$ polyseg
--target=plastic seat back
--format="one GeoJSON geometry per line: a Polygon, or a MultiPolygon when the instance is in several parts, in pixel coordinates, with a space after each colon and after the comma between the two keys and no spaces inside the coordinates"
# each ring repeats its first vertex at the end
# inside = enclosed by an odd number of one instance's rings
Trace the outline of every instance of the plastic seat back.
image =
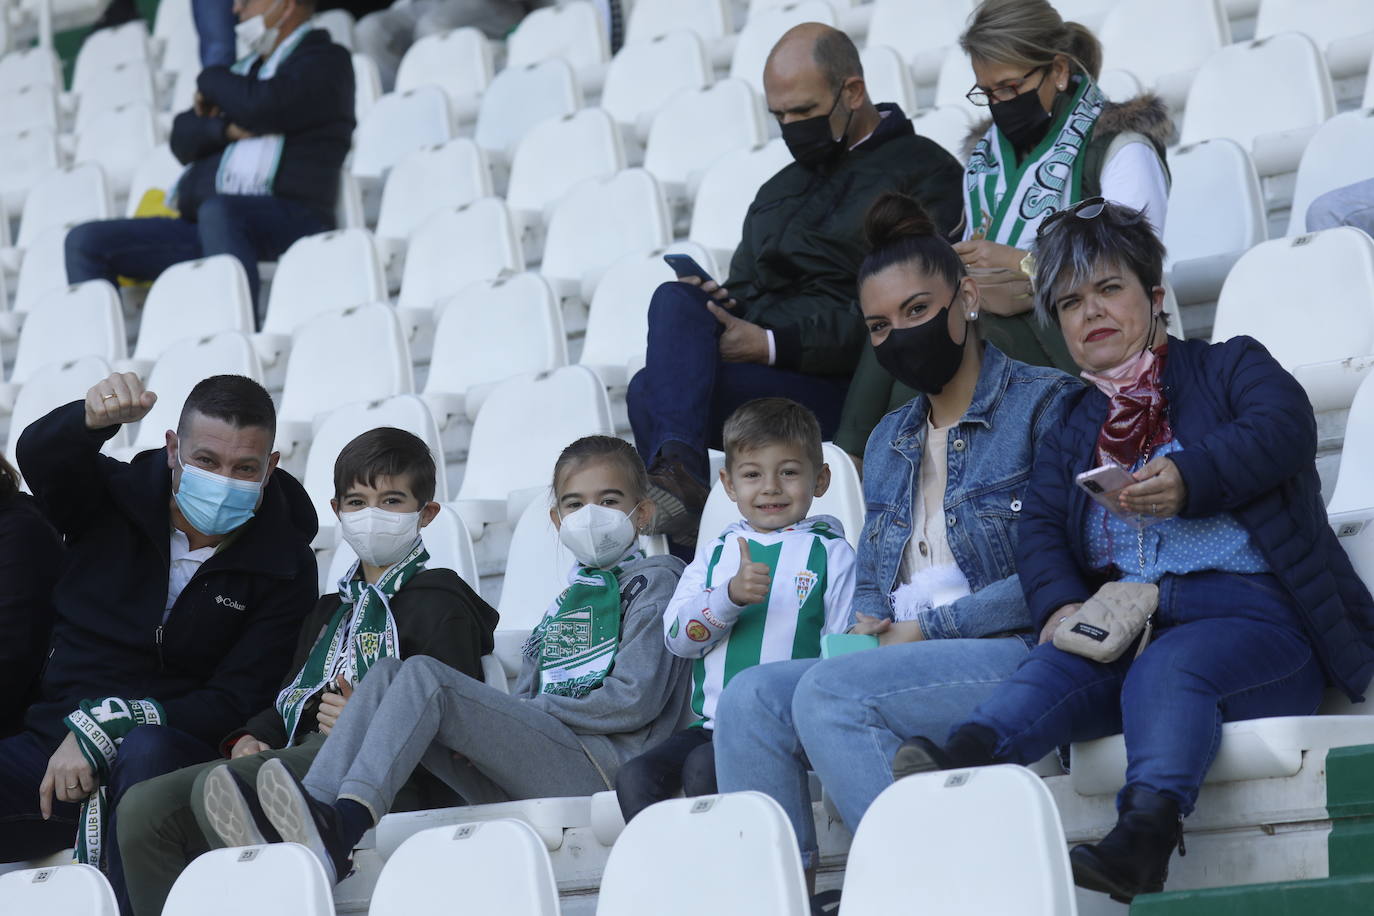
{"type": "Polygon", "coordinates": [[[11,412],[9,434],[5,454],[11,463],[15,463],[15,450],[19,437],[27,426],[59,406],[75,400],[82,400],[92,386],[109,376],[111,372],[110,364],[98,356],[87,356],[58,362],[49,363],[33,371],[17,395],[11,412]]]}
{"type": "Polygon", "coordinates": [[[693,241],[716,252],[723,262],[733,253],[741,239],[744,219],[750,206],[762,185],[793,160],[782,140],[775,140],[753,149],[731,151],[721,156],[702,174],[697,190],[688,237],[693,241]]]}
{"type": "Polygon", "coordinates": [[[697,33],[709,47],[717,44],[732,31],[730,11],[727,0],[699,0],[693,3],[684,3],[680,0],[638,0],[630,10],[625,45],[645,42],[678,30],[689,30],[697,33]]]}
{"type": "Polygon", "coordinates": [[[1368,470],[1374,466],[1374,375],[1370,375],[1361,383],[1350,407],[1340,459],[1340,470],[1328,508],[1329,513],[1369,510],[1374,517],[1374,477],[1368,470]]]}
{"type": "Polygon", "coordinates": [[[1249,153],[1233,140],[1220,138],[1173,150],[1168,159],[1172,179],[1163,238],[1171,263],[1221,254],[1244,251],[1265,240],[1267,233],[1265,208],[1259,180],[1249,153]]]}
{"type": "Polygon", "coordinates": [[[297,329],[288,363],[278,414],[280,421],[309,422],[343,405],[361,401],[372,401],[413,392],[413,374],[408,343],[394,309],[388,305],[377,303],[319,315],[297,329]],[[368,341],[367,360],[352,360],[343,356],[356,349],[359,341],[368,341]]]}
{"type": "Polygon", "coordinates": [[[177,879],[168,896],[162,916],[236,916],[241,913],[244,894],[254,901],[258,916],[334,916],[332,889],[319,860],[305,847],[290,842],[263,846],[239,847],[210,850],[192,861],[177,879]]]}
{"type": "Polygon", "coordinates": [[[520,139],[535,125],[549,118],[562,116],[578,110],[582,105],[582,96],[571,65],[560,58],[517,67],[508,66],[495,76],[483,96],[477,118],[474,138],[479,146],[503,160],[509,160],[520,139]]]}
{"type": "Polygon", "coordinates": [[[702,36],[685,28],[679,29],[647,39],[629,43],[611,60],[601,97],[601,106],[620,124],[637,127],[643,122],[644,134],[653,115],[666,106],[675,94],[682,90],[699,90],[711,85],[714,76],[702,36]]]}
{"type": "Polygon", "coordinates": [[[641,169],[628,169],[608,179],[593,179],[582,182],[568,193],[553,210],[549,219],[541,271],[548,278],[579,287],[583,301],[589,301],[601,274],[620,257],[632,253],[646,253],[665,247],[672,239],[666,203],[658,183],[650,173],[641,169]]]}
{"type": "Polygon", "coordinates": [[[530,214],[539,219],[574,186],[587,178],[610,178],[626,164],[618,127],[609,114],[599,109],[587,109],[544,121],[529,130],[516,147],[511,164],[506,200],[513,212],[530,214]]]}
{"type": "Polygon", "coordinates": [[[410,90],[388,94],[379,98],[355,132],[351,170],[358,177],[381,178],[408,154],[419,149],[444,144],[455,135],[447,97],[442,89],[433,85],[423,85],[410,90]]]}
{"type": "Polygon", "coordinates": [[[251,301],[244,267],[235,256],[224,254],[175,264],[163,272],[153,284],[145,301],[134,358],[142,360],[154,360],[176,343],[187,338],[204,338],[223,331],[237,331],[250,335],[254,329],[251,301]]]}
{"type": "Polygon", "coordinates": [[[397,163],[388,174],[382,194],[376,229],[378,238],[406,239],[433,213],[443,208],[463,206],[493,193],[491,171],[484,152],[470,139],[458,138],[439,146],[416,150],[397,163]]]}
{"type": "Polygon", "coordinates": [[[28,248],[39,234],[54,227],[72,225],[88,221],[109,218],[113,213],[111,194],[104,170],[96,163],[84,163],[50,173],[33,187],[26,198],[16,241],[17,247],[28,248]]]}
{"type": "Polygon", "coordinates": [[[491,82],[494,74],[493,54],[490,41],[476,28],[458,28],[450,31],[424,36],[409,47],[401,61],[396,76],[396,91],[405,91],[425,85],[437,85],[446,93],[454,116],[464,120],[472,118],[477,112],[481,97],[491,82]]]}
{"type": "Polygon", "coordinates": [[[585,0],[568,2],[535,10],[525,17],[507,39],[507,66],[521,66],[551,59],[564,59],[579,73],[603,64],[610,59],[607,35],[594,4],[585,0]]]}
{"type": "Polygon", "coordinates": [[[54,916],[118,916],[118,904],[108,881],[98,869],[83,864],[61,866],[14,871],[0,875],[0,911],[15,915],[45,913],[54,916]]]}
{"type": "Polygon", "coordinates": [[[493,279],[524,270],[524,260],[507,207],[499,197],[487,197],[462,206],[440,210],[430,215],[411,236],[397,306],[407,309],[434,309],[439,302],[480,280],[493,279]]]}
{"type": "Polygon", "coordinates": [[[84,356],[97,356],[110,363],[123,359],[126,351],[125,326],[119,296],[112,285],[102,279],[64,287],[57,287],[45,294],[30,312],[22,328],[9,381],[20,385],[26,381],[42,366],[84,356]]]}
{"type": "Polygon", "coordinates": [[[1213,53],[1230,43],[1230,27],[1221,0],[1119,0],[1105,17],[1100,36],[1103,47],[1103,67],[1115,70],[1126,70],[1136,77],[1144,88],[1153,88],[1160,78],[1201,67],[1213,53]]]}
{"type": "Polygon", "coordinates": [[[135,450],[163,447],[165,443],[165,432],[176,428],[185,399],[196,384],[212,375],[229,374],[245,376],[261,383],[263,375],[259,359],[251,342],[243,332],[227,331],[206,338],[181,340],[167,349],[159,358],[144,380],[145,388],[159,395],[155,405],[138,425],[133,442],[135,450]]]}
{"type": "Polygon", "coordinates": [[[705,89],[679,91],[653,119],[645,152],[644,168],[665,184],[681,186],[693,184],[707,168],[727,152],[738,149],[750,149],[763,143],[766,137],[761,104],[753,89],[743,80],[728,79],[705,89]],[[702,124],[716,125],[709,131],[702,131],[702,124]]]}
{"type": "Polygon", "coordinates": [[[384,274],[373,238],[366,229],[345,229],[304,237],[296,241],[280,258],[272,283],[263,332],[289,334],[301,324],[320,313],[384,300],[386,296],[384,274]]]}
{"type": "Polygon", "coordinates": [[[1288,237],[1305,232],[1307,212],[1313,200],[1321,194],[1349,184],[1358,176],[1369,173],[1370,150],[1374,150],[1374,107],[1337,114],[1322,125],[1305,148],[1298,170],[1287,232],[1288,237]]]}
{"type": "Polygon", "coordinates": [[[951,48],[958,51],[958,40],[973,6],[969,0],[942,0],[936,3],[918,5],[906,0],[876,0],[869,24],[868,46],[885,45],[894,48],[912,69],[917,83],[928,84],[934,82],[945,53],[951,48]]]}

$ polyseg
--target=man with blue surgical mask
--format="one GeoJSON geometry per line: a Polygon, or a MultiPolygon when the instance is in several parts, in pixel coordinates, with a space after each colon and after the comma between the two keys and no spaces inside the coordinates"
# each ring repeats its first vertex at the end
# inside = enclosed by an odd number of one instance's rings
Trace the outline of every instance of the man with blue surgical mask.
{"type": "Polygon", "coordinates": [[[100,452],[123,424],[147,422],[157,400],[134,373],[116,373],[90,389],[84,401],[64,405],[28,427],[18,441],[18,459],[29,486],[68,545],[66,568],[52,595],[57,618],[38,700],[27,710],[22,731],[0,742],[0,861],[32,859],[74,846],[77,858],[104,869],[128,913],[113,814],[124,791],[137,782],[219,756],[220,740],[275,696],[301,623],[316,599],[318,576],[310,544],[317,530],[315,513],[300,483],[276,466],[274,407],[261,385],[241,376],[213,376],[195,385],[182,407],[176,430],[166,430],[166,447],[141,453],[125,464],[100,452]]]}

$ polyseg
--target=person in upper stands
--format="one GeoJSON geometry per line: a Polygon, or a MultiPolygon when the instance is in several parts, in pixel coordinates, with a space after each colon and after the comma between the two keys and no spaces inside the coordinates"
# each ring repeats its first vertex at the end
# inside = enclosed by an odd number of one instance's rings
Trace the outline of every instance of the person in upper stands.
{"type": "MultiPolygon", "coordinates": [[[[1078,372],[1058,332],[1041,327],[1031,314],[1030,281],[1034,263],[1030,250],[1037,226],[1051,214],[1085,197],[1100,196],[1145,211],[1156,233],[1163,233],[1170,180],[1163,156],[1172,129],[1168,111],[1159,98],[1149,93],[1120,104],[1108,102],[1096,85],[1103,55],[1099,41],[1084,25],[1064,21],[1047,0],[985,0],[975,10],[959,44],[970,58],[977,82],[967,95],[972,103],[987,107],[992,120],[976,127],[964,176],[964,239],[954,246],[980,287],[981,335],[1013,359],[1078,372]]],[[[847,451],[859,455],[880,417],[917,394],[897,383],[867,353],[855,376],[835,442],[847,451]]]]}
{"type": "Polygon", "coordinates": [[[1078,846],[1070,853],[1077,884],[1124,900],[1163,889],[1169,860],[1217,750],[1222,721],[1314,714],[1329,683],[1358,702],[1374,674],[1374,602],[1327,523],[1315,462],[1316,422],[1304,389],[1254,338],[1239,336],[1217,344],[1168,336],[1162,313],[1163,248],[1144,213],[1098,199],[1086,201],[1042,225],[1037,251],[1036,311],[1060,331],[1090,385],[1074,396],[1037,457],[1026,498],[1016,559],[1041,643],[1012,676],[951,733],[929,732],[904,744],[893,759],[896,773],[1007,762],[1029,764],[1062,744],[1124,732],[1127,758],[1126,784],[1118,796],[1118,823],[1099,844],[1078,846]],[[1095,499],[1074,482],[1078,474],[1113,465],[1130,472],[1128,486],[1101,485],[1095,499]],[[1119,655],[1098,650],[1116,642],[1119,655]]]}
{"type": "Polygon", "coordinates": [[[38,676],[47,651],[54,618],[52,591],[60,573],[63,551],[62,541],[34,499],[20,490],[20,473],[0,456],[0,579],[7,583],[0,593],[0,626],[7,635],[0,647],[0,737],[11,735],[22,728],[24,712],[35,697],[38,676]]]}
{"type": "Polygon", "coordinates": [[[255,793],[226,778],[204,800],[211,824],[253,820],[263,836],[301,843],[315,852],[334,881],[348,876],[353,845],[390,810],[405,779],[421,764],[471,804],[554,796],[583,796],[612,788],[619,765],[673,733],[682,710],[688,665],[667,653],[661,620],[682,572],[682,562],[670,556],[646,557],[636,542],[652,516],[643,464],[628,442],[609,436],[588,436],[568,445],[555,464],[551,519],[575,560],[567,582],[523,647],[524,663],[512,695],[467,677],[433,658],[380,659],[352,696],[302,781],[277,759],[259,769],[255,793]]]}
{"type": "MultiPolygon", "coordinates": [[[[265,843],[249,821],[210,822],[201,800],[217,778],[253,782],[258,768],[275,757],[303,777],[357,685],[380,658],[428,656],[475,680],[482,680],[482,655],[492,652],[497,613],[450,569],[430,567],[422,531],[441,509],[433,500],[437,468],[426,444],[413,434],[386,426],[359,435],[341,451],[335,463],[333,504],[344,540],[358,558],[332,593],[322,596],[300,630],[292,666],[272,704],[220,740],[221,755],[232,759],[226,768],[218,760],[183,769],[136,785],[126,794],[119,808],[119,840],[132,911],[137,916],[158,916],[181,869],[223,836],[231,846],[265,843]]],[[[419,769],[397,796],[397,811],[460,805],[456,796],[425,771],[419,769]]]]}
{"type": "Polygon", "coordinates": [[[260,304],[258,261],[275,261],[299,238],[332,229],[342,165],[350,147],[354,125],[354,76],[349,51],[331,42],[327,32],[308,26],[316,0],[237,0],[238,36],[247,53],[231,66],[211,66],[200,72],[193,108],[176,116],[170,139],[172,152],[185,168],[171,202],[179,217],[103,220],[79,225],[69,232],[64,243],[68,283],[123,277],[151,281],[172,264],[219,254],[233,254],[244,267],[259,326],[263,317],[260,304]]]}
{"type": "Polygon", "coordinates": [[[855,632],[877,635],[883,648],[817,660],[784,661],[742,671],[726,686],[717,706],[714,744],[721,791],[758,790],[776,798],[790,817],[810,877],[817,865],[817,841],[805,771],[814,767],[852,830],[876,795],[891,782],[891,756],[903,738],[957,723],[1024,659],[1035,641],[1013,554],[1033,458],[1076,382],[1059,371],[1017,363],[977,336],[978,285],[927,213],[913,200],[891,192],[878,199],[866,219],[866,235],[872,249],[858,272],[859,306],[881,364],[921,395],[885,417],[868,441],[864,482],[865,522],[859,543],[853,619],[855,632]]]}
{"type": "Polygon", "coordinates": [[[1312,232],[1343,226],[1352,226],[1374,236],[1374,178],[1369,178],[1321,194],[1310,204],[1306,214],[1306,230],[1312,232]]]}
{"type": "Polygon", "coordinates": [[[708,491],[707,447],[719,447],[722,422],[742,403],[759,397],[784,396],[804,404],[817,415],[825,439],[833,434],[863,340],[862,321],[854,309],[855,276],[863,257],[862,220],[870,204],[885,190],[901,189],[929,207],[942,231],[952,231],[959,219],[958,164],[930,139],[916,136],[909,120],[895,104],[875,105],[869,98],[856,48],[844,32],[809,22],[787,32],[770,53],[764,74],[767,103],[795,160],[762,186],[745,216],[741,240],[724,287],[687,276],[658,287],[648,309],[647,365],[630,382],[626,400],[636,444],[650,471],[651,495],[658,507],[657,528],[685,547],[695,542],[697,523],[708,491]]]}
{"type": "Polygon", "coordinates": [[[127,464],[99,453],[120,425],[143,420],[157,399],[133,373],[117,373],[91,387],[84,400],[62,406],[29,426],[18,439],[18,461],[36,498],[68,545],[66,559],[52,598],[57,617],[37,699],[25,712],[24,730],[0,743],[0,861],[27,860],[75,845],[79,862],[104,864],[118,897],[125,897],[112,817],[125,790],[139,782],[215,756],[218,740],[272,700],[289,660],[293,639],[317,595],[316,565],[310,546],[318,525],[304,488],[278,465],[273,445],[276,417],[270,396],[257,382],[238,376],[212,376],[194,386],[182,408],[176,431],[167,430],[165,448],[142,452],[127,464]]]}
{"type": "Polygon", "coordinates": [[[712,740],[715,710],[721,691],[737,673],[751,666],[796,658],[816,658],[823,634],[842,633],[848,626],[854,586],[854,553],[838,520],[828,515],[810,516],[812,501],[827,491],[831,472],[823,460],[819,423],[808,409],[785,398],[768,398],[749,402],[733,413],[724,426],[725,463],[720,480],[742,515],[689,565],[663,618],[666,646],[676,656],[693,660],[692,724],[623,766],[615,780],[618,799],[626,823],[647,806],[684,792],[689,796],[717,793],[712,740]]]}

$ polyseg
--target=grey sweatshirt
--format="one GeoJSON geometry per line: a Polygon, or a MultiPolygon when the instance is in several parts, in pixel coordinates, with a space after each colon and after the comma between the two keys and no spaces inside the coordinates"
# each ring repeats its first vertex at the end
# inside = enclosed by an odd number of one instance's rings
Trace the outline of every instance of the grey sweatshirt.
{"type": "Polygon", "coordinates": [[[558,719],[576,733],[590,758],[607,773],[673,733],[681,717],[690,680],[690,662],[671,655],[664,645],[662,619],[685,565],[671,556],[655,556],[626,564],[619,579],[622,607],[621,637],[613,665],[601,686],[582,698],[539,693],[537,662],[526,657],[513,694],[558,719]]]}

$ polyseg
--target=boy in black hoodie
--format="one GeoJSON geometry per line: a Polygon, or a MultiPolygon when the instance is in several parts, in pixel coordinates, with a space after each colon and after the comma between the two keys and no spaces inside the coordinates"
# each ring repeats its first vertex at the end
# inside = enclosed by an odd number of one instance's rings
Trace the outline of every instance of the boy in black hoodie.
{"type": "MultiPolygon", "coordinates": [[[[252,786],[259,766],[277,756],[303,777],[356,685],[373,662],[382,657],[428,655],[480,681],[482,675],[481,655],[492,652],[497,613],[450,569],[425,567],[428,556],[419,532],[442,510],[433,500],[436,468],[427,446],[413,434],[385,426],[360,435],[343,449],[335,464],[335,507],[345,541],[360,559],[340,582],[338,591],[321,597],[301,630],[292,667],[274,703],[224,738],[220,747],[235,776],[252,786]]],[[[211,824],[202,802],[206,774],[224,761],[218,759],[143,783],[128,793],[119,808],[119,840],[133,914],[159,914],[173,883],[184,866],[233,828],[211,824]]],[[[421,768],[409,781],[400,811],[461,804],[460,799],[421,768]]]]}

